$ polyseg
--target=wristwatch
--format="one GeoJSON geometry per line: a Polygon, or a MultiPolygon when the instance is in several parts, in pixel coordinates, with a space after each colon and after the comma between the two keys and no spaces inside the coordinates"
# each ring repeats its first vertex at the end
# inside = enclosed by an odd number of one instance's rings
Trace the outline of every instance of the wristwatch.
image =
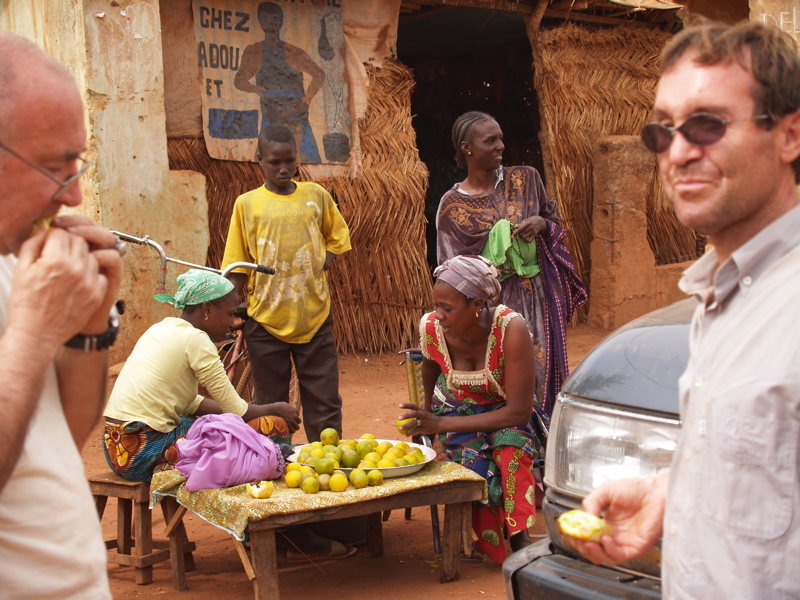
{"type": "Polygon", "coordinates": [[[66,347],[82,350],[86,352],[95,351],[101,351],[106,349],[113,345],[116,340],[120,324],[120,316],[115,304],[111,309],[109,316],[109,324],[108,328],[104,333],[97,335],[89,335],[77,334],[65,343],[66,347]]]}

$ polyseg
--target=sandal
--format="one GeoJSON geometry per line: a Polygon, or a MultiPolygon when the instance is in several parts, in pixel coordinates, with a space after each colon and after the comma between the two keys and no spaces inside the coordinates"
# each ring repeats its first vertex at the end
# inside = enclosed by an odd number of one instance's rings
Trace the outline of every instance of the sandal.
{"type": "Polygon", "coordinates": [[[287,550],[287,559],[289,563],[298,564],[318,561],[343,559],[351,557],[357,553],[357,548],[342,543],[331,539],[331,548],[329,552],[324,554],[318,554],[314,553],[310,554],[303,553],[298,550],[287,550]]]}
{"type": "Polygon", "coordinates": [[[474,547],[468,555],[462,551],[461,555],[460,560],[464,562],[481,563],[486,563],[487,559],[486,555],[482,554],[474,547]]]}

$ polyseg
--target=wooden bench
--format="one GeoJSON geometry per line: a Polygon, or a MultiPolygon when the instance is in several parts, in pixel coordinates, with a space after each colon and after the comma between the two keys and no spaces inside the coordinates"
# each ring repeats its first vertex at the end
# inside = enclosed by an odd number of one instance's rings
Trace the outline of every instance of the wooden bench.
{"type": "MultiPolygon", "coordinates": [[[[182,522],[178,522],[168,540],[152,540],[152,513],[149,507],[150,487],[148,483],[128,481],[111,471],[87,477],[94,497],[98,515],[101,520],[109,497],[117,498],[117,538],[105,542],[108,553],[108,562],[135,567],[135,583],[142,585],[151,583],[153,579],[153,565],[171,558],[173,588],[180,590],[186,590],[185,573],[194,569],[192,552],[197,548],[193,542],[189,542],[182,522]],[[180,560],[175,559],[180,551],[180,560]]],[[[161,504],[165,522],[170,523],[180,507],[174,498],[166,498],[161,504]]]]}

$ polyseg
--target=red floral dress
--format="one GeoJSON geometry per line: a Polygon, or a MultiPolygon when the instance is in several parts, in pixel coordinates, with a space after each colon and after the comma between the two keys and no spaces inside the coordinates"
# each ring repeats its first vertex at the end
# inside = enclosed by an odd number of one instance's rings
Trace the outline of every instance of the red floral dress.
{"type": "MultiPolygon", "coordinates": [[[[532,460],[534,456],[533,429],[529,425],[488,432],[448,433],[440,434],[433,444],[440,459],[457,462],[488,479],[486,498],[476,505],[473,514],[473,527],[478,537],[478,550],[498,562],[504,562],[505,552],[502,540],[533,525],[536,513],[534,493],[536,484],[532,474],[532,460]]],[[[447,345],[434,313],[425,314],[420,323],[422,355],[440,365],[441,373],[436,383],[432,400],[432,414],[446,418],[485,413],[505,406],[505,359],[503,353],[503,338],[507,324],[512,318],[523,318],[519,314],[500,304],[494,310],[492,327],[488,341],[484,368],[479,371],[458,371],[453,369],[447,345]]]]}

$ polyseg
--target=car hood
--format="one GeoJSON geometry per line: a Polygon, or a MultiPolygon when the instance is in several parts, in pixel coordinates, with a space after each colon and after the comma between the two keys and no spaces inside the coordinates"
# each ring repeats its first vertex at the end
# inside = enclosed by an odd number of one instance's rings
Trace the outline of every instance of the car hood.
{"type": "Polygon", "coordinates": [[[602,341],[583,359],[562,387],[562,392],[590,399],[637,409],[677,415],[679,411],[678,380],[687,366],[689,355],[689,326],[697,301],[691,297],[638,318],[617,330],[602,341]]]}

